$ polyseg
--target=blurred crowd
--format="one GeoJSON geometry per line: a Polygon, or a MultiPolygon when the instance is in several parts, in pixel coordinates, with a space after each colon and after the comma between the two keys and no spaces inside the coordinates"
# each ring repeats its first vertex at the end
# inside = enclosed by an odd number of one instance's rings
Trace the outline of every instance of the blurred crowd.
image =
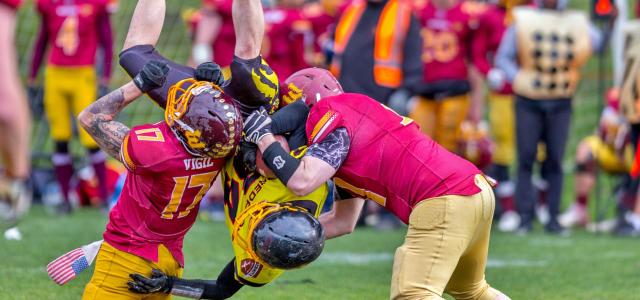
{"type": "MultiPolygon", "coordinates": [[[[568,234],[567,229],[575,226],[622,235],[640,235],[639,167],[634,161],[640,130],[640,72],[640,22],[626,16],[638,16],[639,2],[593,1],[592,12],[572,9],[569,0],[264,0],[266,31],[261,54],[282,81],[297,70],[311,66],[329,69],[339,80],[345,91],[366,94],[418,123],[423,131],[449,150],[469,159],[498,182],[495,188],[497,229],[522,234],[530,233],[536,220],[551,234],[568,234]],[[583,67],[592,56],[603,54],[611,44],[613,57],[613,86],[604,86],[596,97],[601,111],[599,126],[579,143],[575,154],[565,154],[572,114],[581,103],[575,97],[583,67]],[[615,187],[602,201],[616,204],[614,213],[602,211],[611,205],[589,205],[604,173],[615,187]],[[564,155],[575,156],[573,191],[565,191],[564,155]],[[576,199],[561,213],[562,195],[572,195],[576,199]],[[611,221],[600,216],[616,215],[611,221]]],[[[112,72],[115,42],[110,17],[119,8],[116,0],[37,0],[34,6],[41,21],[27,76],[27,95],[20,84],[14,43],[15,9],[20,1],[0,0],[0,101],[6,101],[0,108],[0,149],[5,170],[0,193],[9,228],[27,211],[31,190],[29,183],[29,114],[27,104],[42,101],[55,147],[51,159],[55,176],[54,185],[37,185],[34,191],[61,214],[71,213],[75,203],[107,208],[123,181],[123,167],[108,161],[92,139],[71,118],[107,91],[112,72]],[[69,150],[69,141],[77,135],[86,150],[85,168],[78,168],[69,150]],[[47,200],[52,193],[60,199],[47,200]]],[[[182,15],[193,44],[188,64],[194,66],[211,60],[221,65],[228,79],[235,41],[231,12],[232,0],[202,0],[202,7],[185,10],[182,15]]],[[[396,228],[401,224],[370,200],[362,223],[382,229],[396,228]]],[[[212,189],[208,197],[213,217],[221,217],[221,191],[212,189]]],[[[298,98],[285,95],[281,101],[298,98]]],[[[297,91],[282,86],[289,94],[297,91]]]]}

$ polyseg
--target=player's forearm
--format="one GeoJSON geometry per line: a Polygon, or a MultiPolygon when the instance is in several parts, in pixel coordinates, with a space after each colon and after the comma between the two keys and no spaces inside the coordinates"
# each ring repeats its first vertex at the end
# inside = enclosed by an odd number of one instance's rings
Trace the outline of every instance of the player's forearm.
{"type": "Polygon", "coordinates": [[[232,296],[244,285],[235,279],[235,259],[232,259],[221,272],[216,280],[194,280],[174,278],[174,279],[170,293],[173,295],[196,299],[209,299],[218,300],[230,298],[232,296]]]}
{"type": "Polygon", "coordinates": [[[123,51],[137,45],[156,45],[162,30],[165,16],[166,6],[165,0],[139,0],[134,11],[127,36],[123,47],[123,51]]]}
{"type": "Polygon", "coordinates": [[[364,204],[365,200],[360,198],[353,198],[351,199],[341,200],[334,202],[334,207],[331,211],[320,216],[319,220],[323,227],[327,239],[330,239],[352,233],[355,228],[364,204]]]}
{"type": "Polygon", "coordinates": [[[101,149],[116,159],[120,160],[120,148],[125,137],[129,133],[129,128],[120,122],[114,121],[121,110],[143,93],[137,88],[133,82],[129,82],[120,88],[102,97],[90,105],[79,114],[78,119],[79,123],[94,139],[97,142],[101,149]]]}
{"type": "Polygon", "coordinates": [[[245,59],[251,59],[256,57],[259,55],[262,43],[262,39],[264,34],[264,16],[261,1],[259,0],[234,0],[232,8],[232,15],[236,37],[235,51],[234,52],[235,56],[245,59]]]}

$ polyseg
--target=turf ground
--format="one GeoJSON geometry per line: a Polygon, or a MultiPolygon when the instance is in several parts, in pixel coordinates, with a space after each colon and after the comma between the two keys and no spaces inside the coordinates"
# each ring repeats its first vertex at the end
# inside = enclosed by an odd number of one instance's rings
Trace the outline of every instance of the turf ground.
{"type": "MultiPolygon", "coordinates": [[[[589,233],[576,231],[569,237],[556,237],[544,235],[538,231],[526,238],[493,232],[486,280],[515,299],[638,299],[640,292],[638,281],[640,258],[637,239],[627,239],[604,236],[595,237],[589,233]]],[[[394,249],[402,243],[404,231],[379,232],[359,227],[352,235],[327,242],[325,250],[319,260],[304,269],[288,272],[275,282],[262,288],[243,288],[235,299],[385,299],[388,295],[394,249]]],[[[24,237],[23,241],[6,241],[0,238],[0,299],[78,299],[92,272],[92,268],[62,288],[56,285],[46,276],[45,267],[48,262],[64,252],[99,238],[106,222],[106,217],[96,210],[81,210],[68,217],[53,218],[47,215],[42,208],[36,207],[21,226],[24,237]]],[[[197,222],[185,241],[186,277],[214,278],[231,257],[231,247],[227,231],[222,223],[197,222]]]]}

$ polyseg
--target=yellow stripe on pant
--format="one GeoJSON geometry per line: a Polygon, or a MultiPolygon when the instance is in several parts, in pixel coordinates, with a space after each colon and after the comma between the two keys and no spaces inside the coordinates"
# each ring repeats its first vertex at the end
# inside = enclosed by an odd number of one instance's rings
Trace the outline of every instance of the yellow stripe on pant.
{"type": "MultiPolygon", "coordinates": [[[[78,114],[95,100],[97,96],[97,84],[95,71],[93,66],[66,67],[48,65],[45,70],[44,77],[44,106],[49,121],[51,134],[54,141],[69,141],[72,136],[72,131],[71,118],[75,121],[78,114]]],[[[81,143],[88,148],[96,148],[97,144],[87,132],[79,126],[77,126],[81,143]]]]}
{"type": "Polygon", "coordinates": [[[156,263],[126,252],[118,250],[107,243],[103,242],[96,258],[96,263],[93,275],[90,281],[85,288],[82,300],[139,300],[143,299],[148,300],[164,300],[171,299],[170,295],[162,293],[158,293],[150,295],[145,295],[133,293],[128,290],[127,282],[130,281],[129,274],[134,273],[142,274],[149,277],[153,268],[159,269],[169,276],[181,277],[183,270],[165,246],[160,245],[158,249],[158,262],[156,263]]]}
{"type": "Polygon", "coordinates": [[[508,95],[491,92],[488,97],[489,107],[489,120],[491,128],[491,132],[495,143],[495,150],[492,159],[495,164],[506,166],[510,166],[514,162],[515,156],[515,114],[514,99],[513,95],[508,95]]]}
{"type": "Polygon", "coordinates": [[[437,100],[420,97],[419,96],[415,106],[410,113],[409,117],[413,119],[420,127],[423,133],[431,137],[438,143],[450,151],[456,152],[457,148],[457,134],[461,124],[466,118],[469,106],[469,94],[465,94],[437,100]]]}
{"type": "Polygon", "coordinates": [[[395,251],[390,299],[442,299],[443,291],[459,299],[496,299],[500,292],[490,287],[485,280],[484,274],[487,261],[491,224],[495,206],[495,199],[491,186],[482,175],[476,175],[475,181],[481,192],[471,196],[450,195],[423,200],[413,210],[410,216],[408,230],[404,244],[395,251]]]}

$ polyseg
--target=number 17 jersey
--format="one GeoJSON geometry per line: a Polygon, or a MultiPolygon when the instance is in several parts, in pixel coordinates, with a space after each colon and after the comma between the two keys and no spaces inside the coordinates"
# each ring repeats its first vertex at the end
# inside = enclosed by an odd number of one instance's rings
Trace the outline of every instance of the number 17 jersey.
{"type": "Polygon", "coordinates": [[[188,151],[166,122],[133,127],[123,143],[121,151],[121,158],[128,170],[127,177],[120,198],[111,212],[104,236],[104,240],[117,249],[156,262],[158,258],[158,245],[163,244],[180,264],[185,265],[182,250],[184,236],[194,223],[198,214],[199,202],[210,187],[226,160],[199,156],[188,151]]]}

